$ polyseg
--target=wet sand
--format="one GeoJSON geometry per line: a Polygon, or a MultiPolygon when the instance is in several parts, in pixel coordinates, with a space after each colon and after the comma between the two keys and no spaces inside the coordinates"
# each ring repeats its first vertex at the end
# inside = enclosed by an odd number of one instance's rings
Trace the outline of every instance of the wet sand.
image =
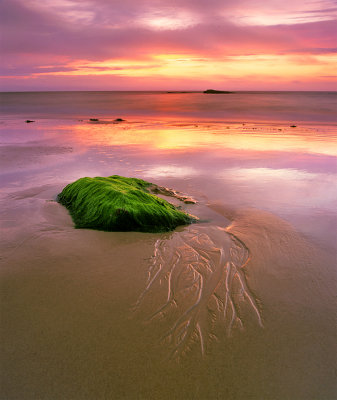
{"type": "Polygon", "coordinates": [[[123,124],[92,124],[85,122],[42,121],[22,126],[19,121],[6,121],[0,149],[2,192],[1,196],[2,376],[2,398],[11,399],[313,399],[334,399],[336,392],[334,370],[336,366],[336,290],[335,251],[336,205],[334,135],[329,127],[301,127],[295,132],[288,126],[190,123],[136,121],[123,124]],[[163,234],[76,230],[66,209],[56,202],[56,196],[66,184],[82,176],[113,175],[135,176],[178,190],[199,200],[197,204],[182,204],[185,210],[199,216],[203,222],[163,234]]]}

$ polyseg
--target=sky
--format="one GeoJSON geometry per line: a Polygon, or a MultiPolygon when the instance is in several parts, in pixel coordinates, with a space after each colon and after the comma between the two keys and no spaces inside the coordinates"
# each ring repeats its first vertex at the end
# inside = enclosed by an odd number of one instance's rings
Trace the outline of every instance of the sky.
{"type": "Polygon", "coordinates": [[[115,0],[0,0],[0,52],[1,56],[0,91],[87,90],[204,90],[210,88],[222,90],[336,90],[337,2],[331,0],[115,0]]]}

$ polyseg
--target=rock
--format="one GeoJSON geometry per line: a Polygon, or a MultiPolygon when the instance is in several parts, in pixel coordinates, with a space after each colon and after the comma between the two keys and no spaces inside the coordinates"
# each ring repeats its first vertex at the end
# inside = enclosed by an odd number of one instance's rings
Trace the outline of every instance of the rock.
{"type": "Polygon", "coordinates": [[[227,91],[221,91],[212,89],[208,89],[204,91],[203,92],[203,93],[210,94],[228,94],[233,93],[235,92],[227,91]]]}
{"type": "Polygon", "coordinates": [[[160,194],[166,196],[173,197],[187,204],[196,204],[197,202],[196,200],[189,196],[183,194],[173,189],[167,188],[163,186],[159,186],[154,184],[151,184],[148,189],[153,193],[160,194]]]}
{"type": "Polygon", "coordinates": [[[291,125],[290,127],[294,128],[298,127],[296,125],[291,125]]]}
{"type": "Polygon", "coordinates": [[[109,231],[130,231],[153,232],[163,232],[173,230],[178,226],[196,222],[197,218],[180,210],[165,200],[150,193],[149,189],[153,184],[136,178],[127,178],[115,175],[109,177],[81,178],[65,187],[58,196],[58,201],[68,209],[77,228],[85,228],[109,231]]]}
{"type": "Polygon", "coordinates": [[[121,118],[117,118],[113,121],[118,122],[124,122],[125,120],[121,118]]]}
{"type": "Polygon", "coordinates": [[[32,120],[27,120],[24,122],[28,123],[32,123],[36,121],[32,120]]]}
{"type": "Polygon", "coordinates": [[[196,204],[196,200],[190,197],[186,198],[182,201],[186,204],[196,204]]]}
{"type": "Polygon", "coordinates": [[[89,121],[93,122],[97,122],[100,120],[96,118],[90,118],[89,121]]]}

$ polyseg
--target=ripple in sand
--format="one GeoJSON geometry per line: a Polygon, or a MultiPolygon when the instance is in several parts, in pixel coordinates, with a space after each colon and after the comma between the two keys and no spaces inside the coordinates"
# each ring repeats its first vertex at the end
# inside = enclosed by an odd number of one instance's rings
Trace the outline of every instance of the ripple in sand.
{"type": "Polygon", "coordinates": [[[137,302],[137,307],[141,306],[147,296],[159,288],[167,293],[166,299],[148,319],[152,321],[158,318],[165,319],[169,322],[169,327],[163,338],[170,348],[172,358],[178,358],[190,350],[199,347],[201,354],[205,354],[208,345],[222,335],[231,336],[236,329],[243,329],[247,318],[252,318],[262,327],[262,319],[257,303],[247,285],[246,278],[243,270],[250,261],[250,252],[243,242],[223,228],[215,226],[190,226],[182,232],[175,232],[167,239],[156,241],[153,261],[149,267],[147,283],[137,302]]]}

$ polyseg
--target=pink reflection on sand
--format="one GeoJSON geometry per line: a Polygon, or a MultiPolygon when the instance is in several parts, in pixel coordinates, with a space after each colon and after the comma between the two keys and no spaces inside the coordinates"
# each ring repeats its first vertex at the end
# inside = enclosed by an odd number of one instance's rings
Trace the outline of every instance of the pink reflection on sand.
{"type": "Polygon", "coordinates": [[[121,146],[127,146],[136,145],[145,147],[146,151],[165,150],[169,151],[190,150],[202,148],[219,149],[226,149],[226,151],[239,150],[262,151],[278,151],[297,152],[330,155],[337,155],[336,144],[336,135],[332,128],[327,127],[322,136],[316,127],[299,127],[293,128],[282,125],[277,126],[250,124],[252,125],[215,123],[179,124],[170,122],[149,124],[145,123],[138,123],[114,124],[102,121],[102,123],[89,124],[78,124],[73,127],[75,139],[79,142],[94,142],[102,145],[121,146]]]}

